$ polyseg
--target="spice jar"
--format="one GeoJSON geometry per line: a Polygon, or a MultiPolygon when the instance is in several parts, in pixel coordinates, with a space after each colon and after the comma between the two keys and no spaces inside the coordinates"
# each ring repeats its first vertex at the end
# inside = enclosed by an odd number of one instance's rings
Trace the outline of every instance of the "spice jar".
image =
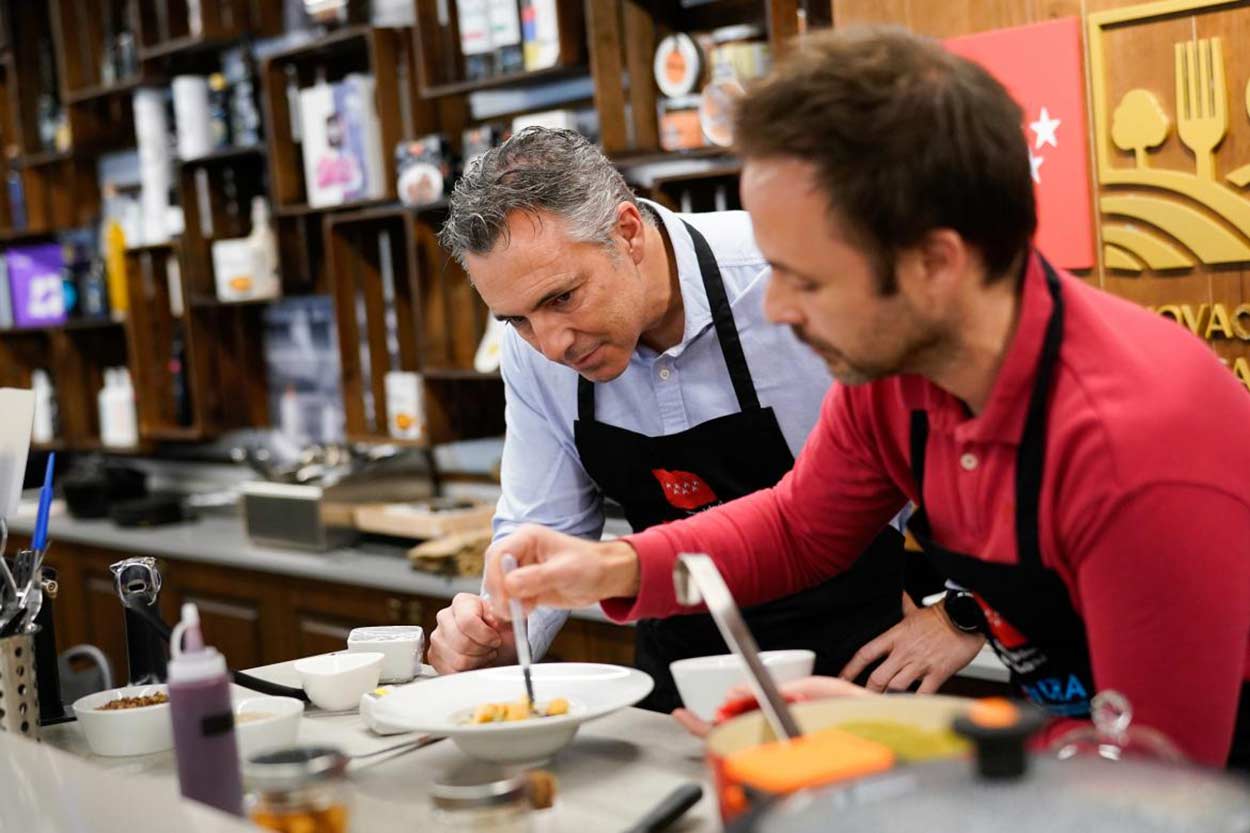
{"type": "Polygon", "coordinates": [[[345,774],[348,758],[338,749],[331,747],[296,747],[266,753],[250,759],[245,769],[248,785],[256,792],[249,810],[250,819],[260,827],[284,833],[348,833],[349,803],[345,774]]]}
{"type": "Polygon", "coordinates": [[[531,833],[532,827],[527,781],[524,775],[510,775],[497,766],[475,763],[456,769],[437,780],[432,787],[433,816],[437,829],[444,833],[531,833]]]}

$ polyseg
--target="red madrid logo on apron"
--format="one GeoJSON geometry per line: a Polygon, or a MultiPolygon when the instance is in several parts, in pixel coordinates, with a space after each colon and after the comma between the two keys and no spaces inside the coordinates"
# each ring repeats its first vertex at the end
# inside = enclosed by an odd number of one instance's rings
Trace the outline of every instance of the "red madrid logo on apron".
{"type": "Polygon", "coordinates": [[[662,487],[665,498],[674,507],[689,511],[693,511],[718,501],[717,496],[708,484],[699,476],[693,473],[679,470],[652,469],[652,473],[662,487]]]}

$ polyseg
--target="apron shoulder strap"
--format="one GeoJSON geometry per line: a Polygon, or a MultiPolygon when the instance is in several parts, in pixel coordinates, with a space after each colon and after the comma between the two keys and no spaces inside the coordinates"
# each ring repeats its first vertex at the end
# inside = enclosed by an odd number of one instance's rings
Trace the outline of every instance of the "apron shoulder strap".
{"type": "Polygon", "coordinates": [[[1042,567],[1039,531],[1039,507],[1043,478],[1047,433],[1049,395],[1064,331],[1064,306],[1057,274],[1043,256],[1041,261],[1053,307],[1047,324],[1041,354],[1038,360],[1035,382],[1031,394],[1016,467],[1016,525],[1018,557],[1020,563],[1038,568],[1042,567]]]}
{"type": "Polygon", "coordinates": [[[922,409],[911,411],[910,419],[909,447],[911,468],[916,485],[919,508],[923,508],[925,459],[929,432],[929,425],[926,411],[922,409]]]}
{"type": "Polygon", "coordinates": [[[595,391],[593,383],[579,375],[577,396],[578,402],[578,419],[588,424],[594,421],[595,415],[595,391]]]}
{"type": "Polygon", "coordinates": [[[687,222],[682,220],[692,240],[719,342],[740,407],[743,411],[759,409],[760,403],[741,344],[721,275],[712,250],[703,235],[687,222]]]}

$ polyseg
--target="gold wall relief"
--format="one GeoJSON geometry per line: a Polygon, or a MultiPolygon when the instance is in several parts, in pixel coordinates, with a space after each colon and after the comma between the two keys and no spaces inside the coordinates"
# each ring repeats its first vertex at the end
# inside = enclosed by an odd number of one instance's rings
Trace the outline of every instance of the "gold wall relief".
{"type": "MultiPolygon", "coordinates": [[[[1211,265],[1250,262],[1250,202],[1244,189],[1250,182],[1250,145],[1229,138],[1250,134],[1250,78],[1235,75],[1247,62],[1230,59],[1223,36],[1198,37],[1198,23],[1183,27],[1182,15],[1197,18],[1243,4],[1222,0],[1163,0],[1088,14],[1087,36],[1104,264],[1107,269],[1125,272],[1188,270],[1199,264],[1211,265]],[[1131,27],[1135,32],[1156,25],[1172,36],[1168,55],[1158,49],[1158,38],[1143,38],[1149,53],[1136,56],[1142,76],[1155,76],[1151,85],[1124,85],[1110,91],[1107,39],[1131,27]],[[1170,84],[1158,80],[1171,67],[1170,84]],[[1235,93],[1238,106],[1234,112],[1229,103],[1235,93]]],[[[1124,66],[1115,67],[1118,78],[1123,82],[1124,66]]]]}

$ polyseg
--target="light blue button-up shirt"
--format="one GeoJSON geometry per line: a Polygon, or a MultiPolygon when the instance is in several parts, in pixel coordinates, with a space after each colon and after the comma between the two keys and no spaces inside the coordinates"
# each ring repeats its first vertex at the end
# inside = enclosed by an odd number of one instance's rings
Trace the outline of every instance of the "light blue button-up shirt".
{"type": "MultiPolygon", "coordinates": [[[[660,354],[639,343],[625,371],[612,381],[595,385],[596,420],[649,436],[670,435],[740,410],[715,331],[693,244],[683,219],[704,235],[717,261],[761,406],[772,407],[790,450],[796,456],[818,418],[821,402],[832,381],[824,362],[797,340],[789,328],[767,323],[762,304],[769,266],[755,246],[750,217],[743,211],[680,215],[649,202],[662,222],[674,249],[685,316],[681,342],[660,354]]],[[[523,523],[536,523],[576,536],[599,539],[604,525],[603,496],[580,462],[572,431],[577,414],[577,371],[547,360],[509,327],[502,342],[501,369],[506,391],[506,434],[501,472],[502,492],[492,524],[496,541],[523,523]]],[[[530,642],[535,658],[544,654],[568,615],[563,611],[540,609],[529,619],[530,642]]]]}

